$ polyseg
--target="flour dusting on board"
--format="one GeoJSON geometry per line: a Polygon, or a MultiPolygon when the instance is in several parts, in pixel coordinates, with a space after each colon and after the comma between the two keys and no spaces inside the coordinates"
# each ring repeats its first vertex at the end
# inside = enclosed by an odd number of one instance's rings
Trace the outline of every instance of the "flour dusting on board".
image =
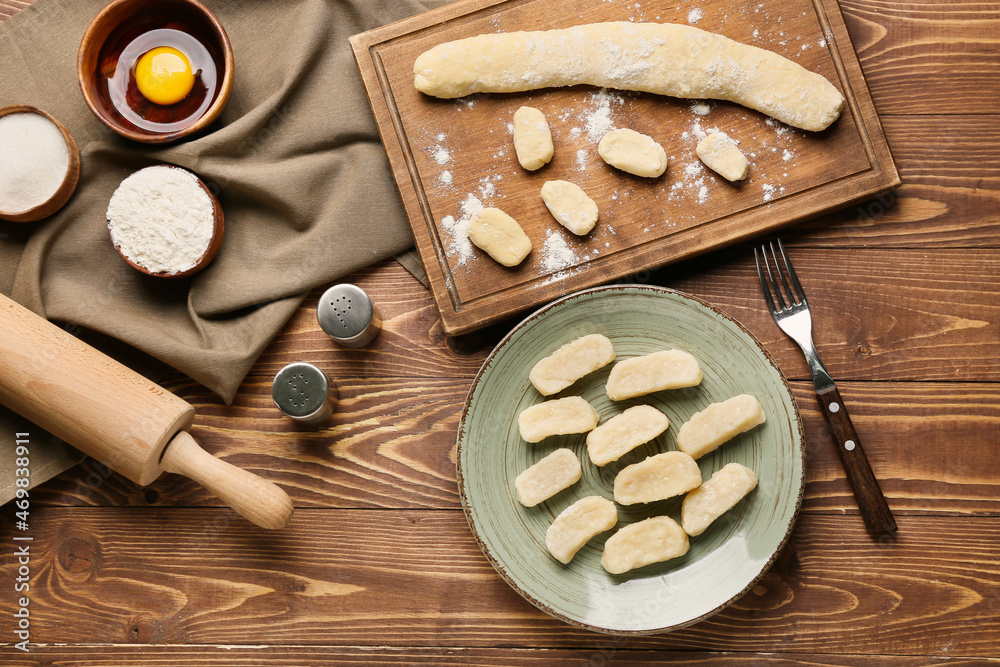
{"type": "Polygon", "coordinates": [[[712,107],[710,103],[705,101],[699,100],[691,103],[690,110],[695,114],[700,116],[704,116],[710,113],[712,107]]]}
{"type": "Polygon", "coordinates": [[[545,269],[550,272],[557,271],[570,267],[578,261],[575,252],[569,247],[564,238],[558,231],[549,231],[542,248],[542,259],[545,269]]]}
{"type": "MultiPolygon", "coordinates": [[[[541,284],[561,280],[581,270],[609,248],[607,239],[615,234],[612,224],[629,224],[633,233],[659,235],[707,220],[709,216],[747,204],[769,203],[785,194],[784,184],[800,161],[794,137],[808,135],[774,119],[741,112],[738,117],[729,103],[712,100],[689,99],[680,101],[679,125],[673,128],[672,141],[666,142],[670,167],[659,188],[643,204],[646,215],[640,219],[616,219],[615,212],[632,210],[629,198],[639,192],[628,187],[605,192],[599,241],[594,236],[579,239],[554,231],[540,231],[541,238],[534,238],[535,250],[528,262],[549,275],[541,284]],[[695,152],[699,142],[716,132],[728,136],[750,160],[750,177],[737,185],[731,184],[704,165],[695,152]]],[[[476,210],[496,205],[516,216],[524,215],[523,198],[538,190],[522,191],[524,173],[512,159],[513,123],[502,112],[499,119],[491,115],[488,141],[473,150],[482,163],[470,184],[465,173],[466,149],[449,146],[446,128],[440,134],[430,133],[427,151],[435,168],[437,188],[460,188],[458,199],[452,199],[451,215],[441,220],[445,249],[452,265],[466,265],[482,256],[468,238],[469,225],[476,210]],[[506,176],[509,202],[500,190],[506,176]]],[[[569,103],[545,110],[556,144],[557,168],[565,173],[551,176],[583,183],[602,177],[607,168],[598,155],[597,145],[611,129],[634,126],[634,115],[640,103],[635,94],[612,87],[579,92],[569,103]]],[[[769,16],[762,5],[754,2],[741,11],[745,14],[756,12],[755,22],[762,21],[769,27],[752,28],[754,40],[783,40],[792,45],[788,50],[800,52],[826,44],[814,37],[799,40],[778,15],[769,16]]],[[[594,48],[605,53],[613,71],[608,74],[614,81],[626,81],[638,72],[627,70],[621,44],[602,39],[594,48]]],[[[672,17],[655,17],[695,25],[704,20],[725,22],[729,16],[721,11],[716,15],[691,3],[672,17]]],[[[615,3],[626,12],[625,20],[637,20],[642,3],[619,0],[602,0],[615,3]]],[[[637,43],[636,54],[646,57],[654,45],[637,43]]],[[[535,222],[527,218],[521,222],[531,229],[535,222]]],[[[466,114],[473,107],[463,104],[459,110],[466,114]]]]}
{"type": "MultiPolygon", "coordinates": [[[[467,194],[460,206],[460,214],[457,219],[452,215],[448,215],[441,219],[441,227],[450,236],[450,240],[447,244],[445,250],[449,257],[456,257],[456,265],[462,266],[477,258],[477,254],[469,237],[469,232],[472,218],[486,207],[491,205],[490,201],[496,198],[504,198],[497,191],[497,183],[503,180],[503,175],[499,173],[491,173],[481,178],[475,192],[467,194]]],[[[451,181],[450,172],[444,172],[449,174],[449,185],[451,181]]]]}
{"type": "Polygon", "coordinates": [[[451,152],[447,145],[447,135],[444,133],[438,133],[435,138],[436,143],[427,149],[433,159],[438,165],[443,166],[450,162],[452,158],[451,152]]]}
{"type": "Polygon", "coordinates": [[[458,257],[458,265],[464,265],[476,257],[471,240],[469,238],[469,232],[472,217],[483,209],[483,205],[480,199],[470,193],[461,204],[461,215],[457,221],[452,215],[443,217],[441,222],[443,229],[452,237],[448,249],[449,253],[458,257]]]}
{"type": "Polygon", "coordinates": [[[602,89],[596,93],[590,95],[592,108],[582,116],[583,127],[582,131],[586,132],[587,137],[591,142],[598,143],[608,131],[614,128],[612,116],[612,105],[620,107],[624,101],[622,94],[602,89]]]}

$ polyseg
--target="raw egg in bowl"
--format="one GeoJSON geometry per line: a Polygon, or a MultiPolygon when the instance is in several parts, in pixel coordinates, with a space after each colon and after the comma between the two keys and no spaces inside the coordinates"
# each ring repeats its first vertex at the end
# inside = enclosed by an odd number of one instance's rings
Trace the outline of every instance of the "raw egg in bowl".
{"type": "Polygon", "coordinates": [[[232,85],[233,65],[232,50],[226,33],[213,14],[197,0],[117,0],[107,6],[93,21],[84,36],[78,56],[78,72],[81,88],[88,106],[105,125],[126,138],[149,143],[170,142],[202,130],[218,117],[227,102],[232,85]]]}
{"type": "Polygon", "coordinates": [[[201,71],[192,71],[190,60],[181,50],[167,46],[160,46],[146,52],[136,62],[134,73],[136,85],[143,98],[157,105],[168,106],[183,101],[190,94],[201,71]]]}

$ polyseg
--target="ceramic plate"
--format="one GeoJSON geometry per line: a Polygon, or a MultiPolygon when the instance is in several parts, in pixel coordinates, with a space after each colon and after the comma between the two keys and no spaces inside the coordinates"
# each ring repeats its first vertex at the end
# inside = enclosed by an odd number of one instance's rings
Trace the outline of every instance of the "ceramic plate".
{"type": "MultiPolygon", "coordinates": [[[[697,298],[667,289],[642,286],[613,286],[582,291],[552,303],[525,319],[492,352],[472,385],[459,427],[457,465],[460,494],[470,527],[487,558],[510,585],[535,606],[564,621],[598,631],[620,634],[661,632],[684,627],[714,614],[746,593],[768,569],[787,540],[800,506],[804,485],[804,440],[798,408],[775,362],[759,342],[735,320],[697,298]],[[759,486],[704,533],[692,539],[686,556],[617,575],[608,574],[599,563],[610,530],[587,543],[567,566],[553,559],[545,547],[545,532],[555,517],[576,500],[596,493],[613,500],[613,478],[618,471],[653,454],[674,449],[677,430],[695,411],[744,392],[759,398],[768,421],[698,460],[705,480],[727,463],[737,461],[758,473],[759,486]],[[580,394],[594,406],[603,421],[638,403],[659,407],[671,420],[667,432],[601,469],[588,461],[584,434],[553,437],[532,445],[520,439],[516,416],[527,407],[545,400],[527,380],[533,364],[569,341],[589,333],[602,333],[612,340],[618,360],[671,348],[686,350],[698,358],[705,378],[698,387],[663,392],[620,402],[609,401],[603,390],[611,365],[589,375],[550,399],[580,394]],[[569,447],[581,458],[582,480],[532,509],[517,502],[514,481],[519,473],[559,447],[569,447]]],[[[618,506],[618,527],[664,513],[680,521],[680,498],[635,506],[618,506]]]]}

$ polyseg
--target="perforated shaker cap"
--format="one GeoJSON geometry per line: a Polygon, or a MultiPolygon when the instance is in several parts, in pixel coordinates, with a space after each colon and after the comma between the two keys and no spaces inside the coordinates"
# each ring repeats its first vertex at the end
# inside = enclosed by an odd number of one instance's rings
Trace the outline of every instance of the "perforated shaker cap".
{"type": "Polygon", "coordinates": [[[318,301],[317,316],[321,328],[338,343],[348,347],[361,347],[372,341],[380,331],[381,325],[373,302],[364,290],[352,284],[344,283],[329,288],[318,301]]]}
{"type": "Polygon", "coordinates": [[[296,362],[287,365],[276,374],[272,384],[272,395],[275,405],[288,416],[301,421],[310,421],[327,417],[332,409],[328,407],[330,400],[330,382],[325,373],[314,365],[303,362],[296,362]]]}

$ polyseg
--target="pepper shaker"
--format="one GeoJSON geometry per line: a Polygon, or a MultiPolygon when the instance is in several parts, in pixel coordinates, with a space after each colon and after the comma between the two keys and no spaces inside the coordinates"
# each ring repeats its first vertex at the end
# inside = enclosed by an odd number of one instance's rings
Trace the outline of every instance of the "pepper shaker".
{"type": "Polygon", "coordinates": [[[332,414],[339,397],[337,390],[323,371],[314,365],[303,362],[295,362],[285,366],[276,375],[272,384],[272,397],[275,404],[285,415],[296,421],[308,424],[316,424],[326,421],[332,414]]]}
{"type": "Polygon", "coordinates": [[[319,300],[317,308],[317,318],[322,329],[339,344],[346,347],[357,348],[365,346],[375,338],[381,329],[381,323],[374,304],[366,292],[353,284],[345,283],[328,288],[319,300]]]}

